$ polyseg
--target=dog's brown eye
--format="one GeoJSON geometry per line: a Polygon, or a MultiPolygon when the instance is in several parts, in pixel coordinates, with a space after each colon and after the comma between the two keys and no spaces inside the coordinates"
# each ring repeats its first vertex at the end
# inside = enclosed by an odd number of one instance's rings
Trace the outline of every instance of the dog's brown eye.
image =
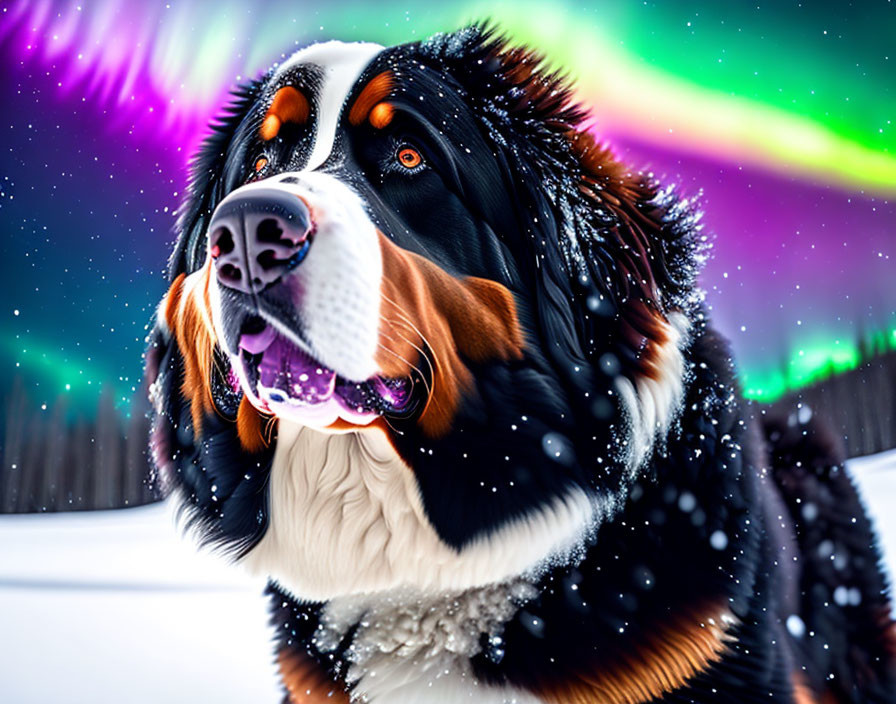
{"type": "Polygon", "coordinates": [[[400,148],[397,154],[397,159],[402,166],[409,169],[413,169],[422,163],[422,156],[418,151],[410,147],[405,146],[405,147],[400,148]]]}
{"type": "Polygon", "coordinates": [[[268,159],[265,157],[259,157],[256,161],[254,167],[257,174],[268,164],[268,159]]]}

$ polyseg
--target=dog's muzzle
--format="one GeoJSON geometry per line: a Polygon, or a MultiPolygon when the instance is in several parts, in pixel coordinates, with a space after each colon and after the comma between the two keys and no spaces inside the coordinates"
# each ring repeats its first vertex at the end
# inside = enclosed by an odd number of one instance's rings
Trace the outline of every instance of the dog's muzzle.
{"type": "Polygon", "coordinates": [[[236,378],[232,380],[260,410],[318,427],[327,427],[340,418],[354,425],[364,425],[381,415],[411,412],[411,381],[406,378],[390,378],[381,374],[376,356],[379,345],[380,295],[382,267],[378,232],[357,193],[331,174],[301,171],[246,185],[230,193],[214,211],[208,230],[209,261],[216,275],[209,292],[213,323],[236,378]]]}

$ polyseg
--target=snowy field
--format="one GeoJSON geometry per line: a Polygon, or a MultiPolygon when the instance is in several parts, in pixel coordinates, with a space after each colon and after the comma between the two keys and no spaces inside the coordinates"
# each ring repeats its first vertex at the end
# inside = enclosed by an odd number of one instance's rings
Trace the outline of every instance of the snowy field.
{"type": "MultiPolygon", "coordinates": [[[[214,702],[218,704],[274,704],[280,701],[272,659],[262,582],[246,577],[211,556],[198,554],[176,532],[167,506],[158,505],[121,511],[27,516],[0,516],[0,702],[15,704],[60,701],[70,704],[116,702],[139,704],[214,702]]],[[[881,534],[891,575],[896,567],[896,451],[850,463],[881,534]]]]}

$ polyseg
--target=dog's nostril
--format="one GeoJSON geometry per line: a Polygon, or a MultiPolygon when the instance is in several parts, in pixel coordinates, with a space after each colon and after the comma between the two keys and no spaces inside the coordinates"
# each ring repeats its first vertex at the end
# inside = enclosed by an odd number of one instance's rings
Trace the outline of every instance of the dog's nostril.
{"type": "Polygon", "coordinates": [[[276,266],[281,266],[284,262],[278,258],[273,250],[265,250],[257,256],[257,260],[260,266],[266,271],[276,266]]]}
{"type": "Polygon", "coordinates": [[[225,263],[218,268],[218,275],[225,283],[232,284],[238,283],[242,277],[241,271],[236,267],[228,263],[225,263]]]}
{"type": "Polygon", "coordinates": [[[308,207],[302,199],[284,189],[252,188],[229,195],[215,210],[209,229],[208,247],[221,283],[244,293],[258,293],[275,284],[303,261],[309,249],[314,228],[308,207]]]}
{"type": "Polygon", "coordinates": [[[256,235],[259,242],[266,243],[277,243],[281,240],[284,230],[274,218],[265,218],[257,225],[256,235]]]}
{"type": "Polygon", "coordinates": [[[216,229],[213,233],[211,239],[212,250],[217,251],[217,255],[212,256],[226,255],[233,251],[235,246],[232,232],[226,227],[223,226],[216,229]]]}

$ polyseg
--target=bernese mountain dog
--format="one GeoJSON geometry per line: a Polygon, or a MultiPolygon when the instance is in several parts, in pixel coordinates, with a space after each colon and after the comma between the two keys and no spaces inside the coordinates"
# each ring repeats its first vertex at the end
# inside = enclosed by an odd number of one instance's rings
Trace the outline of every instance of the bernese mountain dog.
{"type": "Polygon", "coordinates": [[[154,415],[151,445],[154,461],[191,531],[253,573],[268,576],[277,657],[287,702],[595,704],[896,702],[896,633],[873,531],[838,454],[806,415],[767,424],[740,396],[728,346],[712,328],[696,277],[709,249],[693,202],[620,164],[586,129],[567,82],[528,49],[512,46],[491,28],[479,26],[396,47],[330,41],[302,49],[235,93],[194,162],[170,267],[170,285],[150,335],[147,370],[154,415]]]}

